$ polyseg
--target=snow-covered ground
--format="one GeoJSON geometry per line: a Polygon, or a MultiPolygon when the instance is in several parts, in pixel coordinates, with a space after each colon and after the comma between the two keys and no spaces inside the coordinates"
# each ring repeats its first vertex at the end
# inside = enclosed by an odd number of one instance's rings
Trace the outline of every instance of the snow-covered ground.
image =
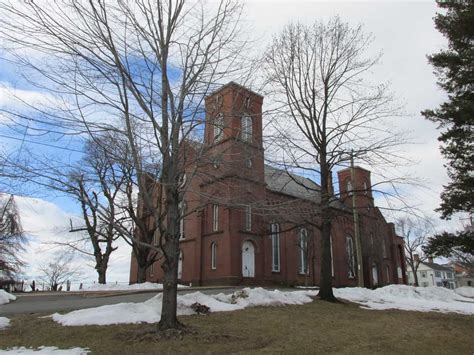
{"type": "MultiPolygon", "coordinates": [[[[163,290],[163,285],[159,283],[146,282],[141,284],[133,284],[131,285],[115,283],[103,284],[93,284],[89,286],[84,287],[81,291],[108,291],[131,290],[163,290]]],[[[178,288],[187,288],[190,286],[182,285],[178,285],[178,288]]]]}
{"type": "Polygon", "coordinates": [[[456,293],[464,297],[473,298],[474,298],[474,287],[459,287],[454,290],[456,293]]]}
{"type": "MultiPolygon", "coordinates": [[[[460,295],[451,290],[438,287],[425,288],[402,285],[391,285],[374,290],[362,288],[349,288],[333,289],[336,297],[360,304],[362,308],[379,310],[392,309],[419,311],[453,312],[464,314],[474,314],[474,300],[460,295]]],[[[285,292],[277,290],[271,291],[260,288],[246,288],[229,295],[221,293],[216,295],[208,295],[198,292],[178,296],[178,315],[189,315],[195,313],[191,305],[197,302],[210,308],[210,312],[235,311],[254,306],[274,306],[310,303],[312,296],[317,296],[318,290],[291,291],[285,292]]],[[[160,294],[142,303],[122,303],[75,311],[65,314],[56,313],[51,316],[54,321],[66,326],[119,324],[124,323],[154,323],[159,321],[162,301],[162,295],[160,294]]]]}
{"type": "Polygon", "coordinates": [[[13,295],[5,291],[0,289],[0,305],[8,303],[11,301],[16,300],[16,296],[13,295]]]}
{"type": "Polygon", "coordinates": [[[4,317],[0,317],[0,330],[1,330],[9,326],[10,322],[10,320],[8,318],[4,317]]]}
{"type": "Polygon", "coordinates": [[[56,347],[51,347],[41,346],[35,350],[34,348],[16,347],[5,350],[0,350],[0,354],[40,354],[47,355],[45,354],[64,355],[81,355],[89,353],[88,349],[79,348],[79,347],[68,349],[59,349],[56,347]]]}
{"type": "Polygon", "coordinates": [[[395,309],[426,312],[433,311],[446,313],[451,312],[465,314],[474,314],[474,300],[469,298],[464,297],[451,290],[440,287],[416,287],[404,285],[391,285],[373,290],[362,288],[343,288],[334,290],[335,296],[339,298],[344,299],[361,304],[361,308],[380,310],[391,309],[395,309]]]}
{"type": "MultiPolygon", "coordinates": [[[[196,302],[208,306],[211,312],[232,311],[239,310],[253,306],[277,306],[291,304],[302,304],[312,302],[311,296],[315,296],[318,291],[296,291],[284,292],[276,290],[270,291],[260,288],[247,288],[229,295],[221,293],[216,295],[206,295],[200,292],[196,292],[178,296],[178,315],[189,315],[195,313],[190,306],[196,302]]],[[[160,294],[143,303],[124,303],[74,311],[63,315],[56,313],[52,315],[53,320],[65,326],[94,325],[119,324],[122,323],[138,323],[142,322],[151,323],[159,322],[161,314],[162,294],[160,294]]]]}

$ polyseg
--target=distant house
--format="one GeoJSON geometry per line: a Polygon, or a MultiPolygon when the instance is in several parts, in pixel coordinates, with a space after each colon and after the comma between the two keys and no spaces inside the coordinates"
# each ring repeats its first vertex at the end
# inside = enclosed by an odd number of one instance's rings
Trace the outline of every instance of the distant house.
{"type": "Polygon", "coordinates": [[[456,282],[457,287],[464,287],[462,286],[474,287],[474,274],[469,272],[469,270],[460,264],[454,262],[450,262],[448,266],[454,269],[456,282]]]}
{"type": "MultiPolygon", "coordinates": [[[[424,287],[443,287],[453,289],[457,287],[456,282],[454,270],[453,268],[434,263],[432,258],[429,258],[428,262],[421,262],[417,271],[418,279],[419,286],[424,287]]],[[[411,270],[407,271],[408,277],[408,282],[411,286],[415,284],[413,272],[411,270]]]]}

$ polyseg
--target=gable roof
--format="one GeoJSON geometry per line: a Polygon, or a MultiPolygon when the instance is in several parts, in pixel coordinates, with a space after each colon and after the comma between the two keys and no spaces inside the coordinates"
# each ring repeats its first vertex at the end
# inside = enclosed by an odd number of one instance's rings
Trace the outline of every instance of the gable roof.
{"type": "Polygon", "coordinates": [[[310,200],[319,204],[321,198],[320,195],[320,186],[310,179],[297,175],[266,165],[265,166],[265,182],[267,185],[267,189],[276,192],[303,199],[310,200]]]}
{"type": "Polygon", "coordinates": [[[428,267],[432,269],[444,271],[453,272],[453,269],[449,267],[446,267],[436,263],[425,262],[421,262],[421,264],[423,264],[428,267]]]}

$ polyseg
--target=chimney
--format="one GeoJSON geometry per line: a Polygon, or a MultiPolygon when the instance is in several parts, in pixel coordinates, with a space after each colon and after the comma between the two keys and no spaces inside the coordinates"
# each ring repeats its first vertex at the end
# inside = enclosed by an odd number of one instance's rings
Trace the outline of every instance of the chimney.
{"type": "Polygon", "coordinates": [[[419,254],[414,254],[413,257],[415,262],[419,263],[420,261],[419,254]]]}
{"type": "Polygon", "coordinates": [[[433,263],[433,259],[430,255],[428,258],[428,262],[431,263],[433,263]]]}

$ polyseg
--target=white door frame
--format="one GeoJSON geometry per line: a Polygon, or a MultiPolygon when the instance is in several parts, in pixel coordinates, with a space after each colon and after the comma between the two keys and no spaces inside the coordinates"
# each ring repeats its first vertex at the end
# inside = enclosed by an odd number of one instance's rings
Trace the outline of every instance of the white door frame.
{"type": "Polygon", "coordinates": [[[250,241],[246,240],[242,245],[242,276],[245,277],[251,278],[255,277],[255,248],[254,244],[250,241]]]}

